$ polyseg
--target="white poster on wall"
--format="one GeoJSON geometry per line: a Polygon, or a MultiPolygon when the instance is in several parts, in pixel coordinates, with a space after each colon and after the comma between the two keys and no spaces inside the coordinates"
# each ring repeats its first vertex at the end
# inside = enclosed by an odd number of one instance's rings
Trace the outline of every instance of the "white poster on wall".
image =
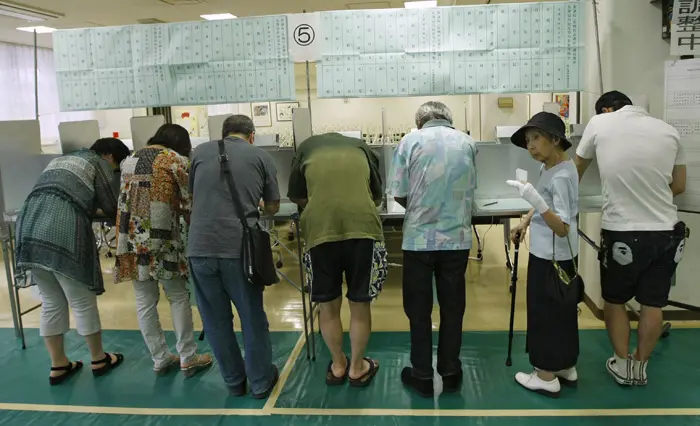
{"type": "Polygon", "coordinates": [[[290,57],[293,62],[313,62],[321,60],[321,29],[320,25],[321,21],[320,13],[314,13],[294,14],[288,15],[288,31],[289,49],[290,57]]]}
{"type": "Polygon", "coordinates": [[[700,0],[675,0],[673,10],[671,30],[671,55],[675,56],[692,55],[696,55],[700,54],[700,0]]]}
{"type": "Polygon", "coordinates": [[[667,122],[676,128],[679,133],[686,160],[687,176],[686,191],[674,199],[680,210],[692,212],[700,212],[700,59],[666,61],[665,78],[665,108],[664,117],[667,122]]]}

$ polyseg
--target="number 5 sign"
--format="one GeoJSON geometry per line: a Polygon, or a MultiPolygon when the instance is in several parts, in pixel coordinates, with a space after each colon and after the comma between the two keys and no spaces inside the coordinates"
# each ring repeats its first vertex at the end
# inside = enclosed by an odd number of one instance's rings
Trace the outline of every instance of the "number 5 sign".
{"type": "Polygon", "coordinates": [[[321,28],[321,24],[320,13],[306,13],[304,14],[293,14],[287,15],[288,20],[289,44],[290,57],[293,62],[312,62],[321,60],[321,50],[322,38],[320,34],[321,28]]]}

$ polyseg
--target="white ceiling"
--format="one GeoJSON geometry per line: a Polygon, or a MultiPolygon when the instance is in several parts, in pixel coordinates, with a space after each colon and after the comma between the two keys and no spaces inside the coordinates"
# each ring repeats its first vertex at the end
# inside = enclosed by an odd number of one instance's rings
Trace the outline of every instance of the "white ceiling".
{"type": "MultiPolygon", "coordinates": [[[[31,23],[21,20],[0,16],[0,41],[33,45],[33,34],[17,31],[16,27],[42,25],[60,29],[137,24],[139,20],[153,18],[167,22],[190,21],[201,20],[200,15],[214,13],[231,13],[239,17],[319,11],[403,7],[403,0],[244,0],[164,0],[169,1],[198,4],[172,6],[160,0],[12,0],[16,3],[61,14],[63,17],[38,23],[31,23]]],[[[439,0],[439,5],[465,5],[527,2],[533,0],[439,0]]],[[[51,47],[51,35],[41,34],[37,36],[39,47],[51,47]]]]}

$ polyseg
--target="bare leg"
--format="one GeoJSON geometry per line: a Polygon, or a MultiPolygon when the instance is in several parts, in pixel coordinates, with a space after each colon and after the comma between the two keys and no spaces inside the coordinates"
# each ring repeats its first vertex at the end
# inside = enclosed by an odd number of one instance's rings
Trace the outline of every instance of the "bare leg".
{"type": "MultiPolygon", "coordinates": [[[[59,334],[61,335],[49,336],[44,337],[45,344],[50,355],[52,368],[57,367],[64,367],[68,366],[70,362],[65,354],[64,343],[64,334],[59,334]]],[[[65,371],[53,371],[49,374],[53,377],[57,377],[65,374],[65,371]]]]}
{"type": "Polygon", "coordinates": [[[353,379],[360,378],[369,371],[370,366],[368,362],[363,359],[364,358],[371,331],[371,307],[370,303],[360,303],[350,302],[351,320],[350,335],[352,351],[351,362],[349,377],[353,379]]]}
{"type": "Polygon", "coordinates": [[[641,311],[638,329],[638,347],[635,353],[635,359],[639,361],[647,361],[652,353],[662,331],[663,314],[661,309],[646,306],[642,306],[641,311]]]}
{"type": "Polygon", "coordinates": [[[606,303],[605,302],[604,313],[606,326],[611,343],[617,356],[622,359],[627,359],[629,355],[630,324],[626,309],[624,305],[617,305],[606,303]]]}
{"type": "Polygon", "coordinates": [[[320,304],[320,311],[319,315],[321,332],[324,340],[332,356],[333,365],[332,366],[332,372],[336,377],[340,377],[344,376],[347,365],[347,360],[342,348],[343,340],[343,328],[340,316],[340,312],[342,304],[342,296],[330,302],[320,304]]]}
{"type": "MultiPolygon", "coordinates": [[[[90,351],[92,361],[94,362],[103,360],[107,357],[103,349],[101,334],[101,331],[84,337],[90,351]]],[[[104,363],[91,366],[94,369],[102,368],[101,367],[108,363],[104,363]]],[[[116,362],[117,358],[112,354],[110,356],[112,363],[116,362]]]]}
{"type": "Polygon", "coordinates": [[[540,376],[538,377],[544,381],[549,382],[553,381],[556,377],[554,373],[542,370],[537,370],[537,375],[540,376]]]}

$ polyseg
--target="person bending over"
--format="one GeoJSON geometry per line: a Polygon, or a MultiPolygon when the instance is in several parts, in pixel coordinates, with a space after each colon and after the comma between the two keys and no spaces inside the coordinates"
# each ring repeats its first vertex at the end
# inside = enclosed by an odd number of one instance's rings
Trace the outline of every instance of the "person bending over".
{"type": "Polygon", "coordinates": [[[163,375],[176,368],[180,368],[186,377],[190,377],[213,363],[210,355],[197,355],[190,297],[187,287],[188,271],[181,226],[181,218],[189,221],[191,202],[188,186],[189,155],[192,147],[188,131],[175,123],[162,125],[144,149],[139,150],[125,160],[121,167],[121,191],[118,205],[117,228],[118,232],[115,268],[115,282],[132,281],[135,293],[139,326],[154,363],[154,370],[157,375],[163,375]],[[163,286],[164,292],[170,304],[179,357],[172,354],[167,344],[161,325],[157,308],[160,294],[159,281],[163,286]]]}
{"type": "Polygon", "coordinates": [[[81,149],[52,160],[40,176],[21,209],[16,226],[16,248],[17,272],[20,276],[31,270],[32,281],[39,287],[42,302],[40,329],[51,359],[50,385],[61,384],[84,366],[81,361],[69,362],[64,349],[64,335],[70,329],[68,309],[69,305],[74,314],[78,334],[85,338],[91,355],[93,375],[101,376],[120,365],[125,357],[121,354],[103,352],[101,324],[96,297],[104,293],[104,282],[91,221],[97,217],[116,218],[119,181],[114,171],[129,154],[129,148],[121,141],[114,138],[99,139],[90,149],[81,149]]]}
{"type": "Polygon", "coordinates": [[[600,175],[603,199],[601,229],[600,274],[606,326],[615,354],[607,360],[606,368],[619,385],[646,385],[648,381],[646,370],[649,358],[662,332],[662,308],[667,305],[673,277],[684,252],[686,225],[679,220],[673,197],[686,191],[686,162],[678,131],[663,121],[650,116],[642,107],[634,106],[626,95],[614,90],[601,96],[595,106],[597,115],[587,125],[576,153],[576,164],[581,179],[592,160],[596,158],[600,175]],[[629,354],[630,322],[624,305],[633,298],[642,306],[638,329],[638,345],[633,354],[629,354]]]}
{"type": "Polygon", "coordinates": [[[288,197],[302,208],[301,227],[304,231],[306,244],[303,260],[313,301],[320,304],[320,326],[323,338],[332,356],[326,375],[327,385],[342,385],[347,379],[351,386],[368,386],[377,373],[380,364],[365,354],[371,330],[371,318],[370,303],[380,295],[386,277],[388,264],[381,223],[377,207],[381,204],[382,188],[378,157],[362,140],[333,133],[312,136],[301,144],[294,159],[290,178],[288,197]],[[347,358],[342,349],[343,329],[341,315],[343,275],[347,284],[346,296],[349,301],[351,316],[350,329],[351,357],[347,358]]]}
{"type": "MultiPolygon", "coordinates": [[[[205,333],[211,345],[223,379],[233,396],[246,395],[249,380],[253,398],[264,399],[271,393],[279,378],[278,368],[273,363],[268,321],[263,304],[263,287],[249,283],[244,270],[242,255],[243,241],[243,227],[233,206],[233,200],[220,164],[218,140],[199,145],[194,151],[190,174],[190,186],[193,197],[193,203],[188,243],[188,255],[198,306],[203,320],[205,333]],[[244,362],[234,331],[232,301],[240,317],[246,357],[244,362]]],[[[265,215],[274,215],[279,209],[280,198],[275,164],[271,155],[254,144],[255,128],[251,118],[241,115],[234,115],[227,118],[223,124],[222,135],[235,184],[235,188],[250,227],[255,227],[260,217],[258,204],[263,198],[265,215]]]]}
{"type": "Polygon", "coordinates": [[[508,181],[533,208],[519,225],[511,231],[511,239],[515,242],[523,241],[529,225],[530,231],[530,252],[527,277],[527,350],[531,364],[536,370],[531,373],[517,373],[515,380],[526,389],[552,397],[559,397],[562,384],[576,386],[578,379],[576,367],[579,354],[578,319],[577,305],[582,299],[584,289],[581,280],[577,278],[578,239],[577,228],[578,200],[578,179],[576,167],[565,152],[572,146],[565,136],[565,126],[562,120],[554,114],[542,112],[537,114],[511,137],[512,144],[528,150],[533,159],[542,163],[541,173],[536,187],[527,182],[508,181]]]}
{"type": "Polygon", "coordinates": [[[387,193],[406,209],[403,230],[403,306],[410,323],[411,343],[411,367],[404,368],[401,374],[402,383],[426,397],[433,396],[432,336],[433,280],[435,276],[437,296],[440,307],[440,322],[437,369],[443,380],[443,392],[456,392],[460,390],[463,376],[460,354],[462,338],[462,326],[466,303],[465,275],[472,242],[471,222],[476,184],[476,145],[472,138],[452,126],[452,112],[440,102],[427,102],[418,109],[415,119],[418,130],[405,136],[394,153],[387,193]]]}

